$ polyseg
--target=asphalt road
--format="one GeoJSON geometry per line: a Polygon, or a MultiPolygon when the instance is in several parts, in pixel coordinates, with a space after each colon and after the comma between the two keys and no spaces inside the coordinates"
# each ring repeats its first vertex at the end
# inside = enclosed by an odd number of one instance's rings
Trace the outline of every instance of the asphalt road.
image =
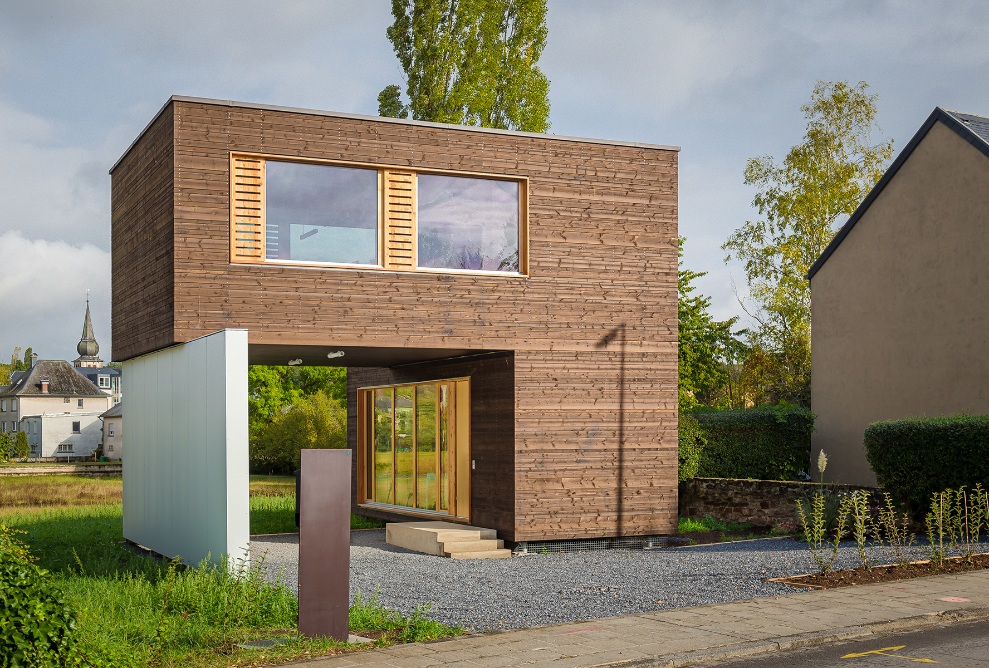
{"type": "Polygon", "coordinates": [[[953,668],[989,668],[989,619],[976,622],[959,623],[910,632],[894,633],[883,636],[874,636],[864,640],[846,642],[766,655],[761,658],[718,662],[718,668],[822,668],[838,667],[849,668],[886,667],[937,664],[953,668]]]}

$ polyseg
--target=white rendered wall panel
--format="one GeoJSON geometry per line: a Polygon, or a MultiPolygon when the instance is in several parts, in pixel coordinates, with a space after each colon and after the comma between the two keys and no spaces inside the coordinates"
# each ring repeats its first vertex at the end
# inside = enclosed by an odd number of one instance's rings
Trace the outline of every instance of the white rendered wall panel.
{"type": "Polygon", "coordinates": [[[224,555],[236,560],[246,558],[249,539],[249,508],[247,431],[247,330],[226,330],[125,362],[125,372],[128,376],[128,400],[124,410],[128,429],[128,456],[124,458],[124,537],[168,557],[178,556],[188,563],[196,563],[208,556],[216,562],[224,555]]]}

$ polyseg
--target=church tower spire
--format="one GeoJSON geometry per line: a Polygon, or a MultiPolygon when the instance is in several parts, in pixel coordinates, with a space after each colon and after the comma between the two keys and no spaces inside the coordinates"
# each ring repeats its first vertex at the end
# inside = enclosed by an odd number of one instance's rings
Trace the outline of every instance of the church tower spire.
{"type": "Polygon", "coordinates": [[[77,346],[77,352],[81,356],[74,361],[74,366],[82,368],[99,368],[103,366],[103,360],[98,358],[99,345],[95,338],[91,318],[89,300],[87,294],[85,318],[81,338],[77,346]]]}

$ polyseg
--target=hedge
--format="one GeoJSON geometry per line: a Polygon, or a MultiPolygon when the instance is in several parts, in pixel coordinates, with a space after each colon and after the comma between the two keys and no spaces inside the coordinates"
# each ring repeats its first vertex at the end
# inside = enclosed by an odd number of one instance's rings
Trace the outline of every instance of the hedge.
{"type": "Polygon", "coordinates": [[[927,509],[932,494],[948,489],[955,489],[966,486],[970,488],[978,483],[989,487],[989,415],[966,416],[957,415],[945,417],[882,421],[870,425],[864,432],[864,442],[867,458],[876,475],[879,486],[890,493],[898,501],[907,503],[916,513],[927,509]]]}
{"type": "Polygon", "coordinates": [[[706,441],[697,420],[690,415],[681,413],[678,417],[678,482],[696,477],[700,466],[700,461],[706,441]]]}
{"type": "Polygon", "coordinates": [[[808,470],[814,417],[810,410],[796,406],[780,406],[725,410],[700,409],[691,413],[700,425],[706,444],[701,453],[698,477],[759,479],[766,480],[794,480],[799,472],[808,470]]]}

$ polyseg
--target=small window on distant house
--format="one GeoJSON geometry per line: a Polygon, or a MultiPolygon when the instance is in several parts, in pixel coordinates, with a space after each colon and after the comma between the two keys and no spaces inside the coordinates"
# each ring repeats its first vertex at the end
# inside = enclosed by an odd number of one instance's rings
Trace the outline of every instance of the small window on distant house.
{"type": "Polygon", "coordinates": [[[12,427],[12,432],[17,432],[18,430],[18,422],[16,421],[14,421],[11,423],[12,427]]]}
{"type": "Polygon", "coordinates": [[[98,386],[101,388],[108,388],[111,386],[110,381],[110,377],[101,375],[102,376],[98,376],[98,386]]]}
{"type": "Polygon", "coordinates": [[[6,433],[7,429],[7,424],[4,420],[4,422],[0,423],[0,433],[6,433]]]}
{"type": "Polygon", "coordinates": [[[109,444],[107,450],[108,452],[112,453],[114,449],[112,444],[109,444]]]}
{"type": "Polygon", "coordinates": [[[81,433],[81,424],[79,421],[75,421],[73,422],[72,423],[72,429],[73,433],[81,433]]]}
{"type": "Polygon", "coordinates": [[[17,408],[17,399],[12,399],[11,402],[11,410],[16,412],[17,408]]]}
{"type": "Polygon", "coordinates": [[[70,398],[68,397],[64,397],[64,403],[70,403],[70,398]]]}
{"type": "Polygon", "coordinates": [[[107,425],[107,435],[112,437],[113,435],[114,437],[114,425],[111,423],[107,425]]]}
{"type": "MultiPolygon", "coordinates": [[[[57,453],[73,453],[73,444],[69,443],[58,444],[57,453]]],[[[78,424],[77,422],[73,424],[78,424]]]]}
{"type": "Polygon", "coordinates": [[[78,399],[77,404],[77,405],[79,408],[83,408],[84,406],[84,400],[82,399],[78,399]]]}
{"type": "Polygon", "coordinates": [[[7,402],[4,398],[4,400],[0,400],[0,411],[6,411],[7,409],[7,402]]]}

